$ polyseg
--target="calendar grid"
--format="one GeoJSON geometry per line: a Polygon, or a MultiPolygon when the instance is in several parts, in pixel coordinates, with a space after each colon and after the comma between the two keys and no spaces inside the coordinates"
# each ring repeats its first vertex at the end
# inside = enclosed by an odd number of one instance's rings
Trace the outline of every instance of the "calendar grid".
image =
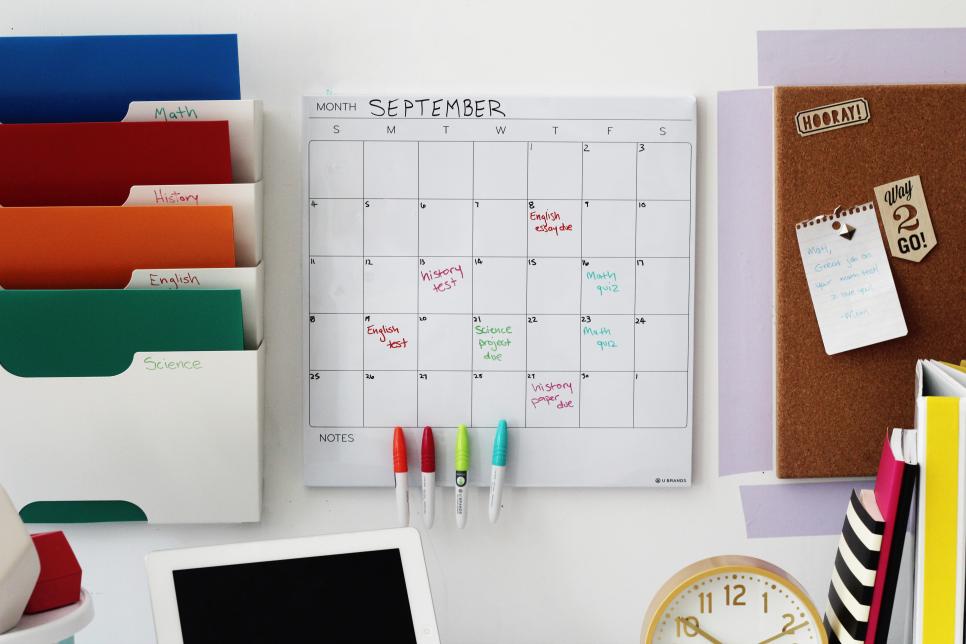
{"type": "MultiPolygon", "coordinates": [[[[678,323],[659,324],[659,331],[638,330],[637,317],[680,319],[689,325],[692,312],[689,305],[682,313],[662,309],[671,305],[659,299],[666,296],[658,280],[668,271],[677,271],[679,266],[686,266],[692,257],[690,247],[685,254],[669,253],[659,254],[648,252],[656,247],[650,241],[647,248],[641,248],[642,238],[647,241],[649,233],[643,226],[642,217],[650,217],[642,206],[641,180],[652,181],[642,174],[640,155],[644,153],[645,142],[529,141],[485,142],[489,147],[522,144],[523,198],[527,224],[520,254],[501,252],[494,247],[478,248],[478,230],[490,223],[481,219],[482,204],[493,204],[484,211],[490,216],[504,206],[513,210],[513,203],[520,201],[507,192],[505,196],[489,193],[478,194],[478,145],[476,141],[433,141],[431,145],[419,140],[379,142],[380,147],[370,150],[367,140],[340,140],[340,143],[358,143],[361,150],[361,237],[357,254],[342,252],[334,246],[321,253],[310,245],[309,256],[311,261],[322,260],[327,268],[345,266],[344,261],[361,261],[363,265],[359,302],[363,306],[311,307],[318,312],[309,314],[315,319],[340,318],[322,324],[327,329],[341,329],[354,316],[362,316],[361,368],[345,368],[328,362],[323,351],[319,360],[310,359],[310,372],[325,374],[361,373],[360,413],[346,412],[346,416],[356,416],[360,423],[342,422],[332,424],[310,421],[308,426],[323,428],[376,426],[384,411],[378,411],[380,397],[387,393],[385,387],[401,380],[392,378],[389,385],[375,384],[390,374],[412,373],[414,377],[414,406],[412,419],[415,425],[433,424],[431,420],[434,401],[430,396],[447,392],[459,399],[452,403],[457,406],[463,395],[455,393],[463,379],[440,382],[440,375],[445,380],[462,373],[467,379],[466,419],[471,427],[478,422],[490,422],[485,413],[479,417],[478,403],[489,395],[490,379],[497,374],[519,374],[523,377],[522,426],[545,427],[551,418],[572,418],[552,423],[555,427],[580,429],[604,426],[593,422],[594,418],[606,417],[608,405],[598,397],[613,387],[624,387],[619,380],[605,378],[599,382],[599,376],[626,374],[629,378],[627,385],[628,397],[631,402],[626,421],[616,421],[606,427],[633,427],[677,426],[672,423],[654,423],[639,417],[640,410],[650,413],[648,405],[663,404],[662,400],[653,396],[646,402],[638,402],[639,379],[648,374],[690,374],[688,369],[671,368],[669,359],[653,353],[662,349],[652,338],[646,346],[641,345],[639,336],[664,332],[678,333],[678,323]],[[495,364],[483,362],[475,345],[474,323],[500,317],[499,324],[517,325],[513,320],[523,320],[522,365],[517,368],[500,368],[495,364]],[[588,155],[592,155],[599,145],[616,155],[625,146],[634,147],[633,171],[634,187],[621,199],[600,194],[601,168],[595,169],[596,193],[587,193],[588,155]],[[405,191],[387,191],[384,186],[370,188],[366,177],[381,167],[378,160],[372,161],[372,154],[406,156],[402,148],[387,152],[392,146],[411,144],[415,150],[415,198],[406,195],[405,191]],[[490,308],[481,304],[479,288],[480,281],[489,279],[492,286],[495,274],[494,261],[506,260],[501,270],[509,270],[516,259],[522,260],[522,306],[521,310],[490,308]],[[431,349],[429,345],[441,328],[465,328],[452,326],[440,327],[438,321],[449,318],[455,321],[468,316],[471,351],[465,368],[447,368],[442,365],[440,354],[427,363],[431,349]],[[448,155],[456,154],[453,150],[439,151],[451,144],[462,154],[458,144],[464,144],[468,151],[468,193],[441,193],[423,185],[424,173],[434,171],[423,165],[424,154],[434,164],[436,172],[448,155]],[[459,269],[469,258],[468,285],[461,281],[459,288],[468,289],[468,314],[456,304],[440,304],[444,301],[457,303],[463,300],[436,296],[433,291],[422,292],[427,280],[422,270],[424,266],[437,269],[452,264],[459,269]],[[400,327],[395,333],[404,337],[409,324],[414,324],[412,349],[415,353],[410,369],[391,367],[379,345],[373,343],[373,326],[400,327]],[[399,267],[404,267],[411,258],[415,260],[417,285],[414,290],[415,314],[407,313],[405,307],[380,310],[377,303],[388,297],[393,301],[403,301],[378,283],[399,267]],[[573,196],[568,196],[566,190],[554,192],[547,182],[553,182],[553,173],[539,163],[564,163],[554,156],[567,157],[568,145],[572,145],[580,156],[573,196]],[[568,261],[576,267],[575,313],[553,309],[567,304],[564,296],[555,301],[544,293],[534,293],[532,277],[540,279],[541,286],[551,276],[565,288],[568,283],[568,261]],[[415,256],[386,250],[395,247],[383,229],[391,229],[397,225],[394,217],[408,218],[408,204],[413,204],[415,213],[414,240],[415,256]],[[631,254],[615,252],[600,253],[602,242],[596,241],[593,250],[588,246],[588,226],[618,227],[608,234],[629,238],[631,254]],[[464,216],[463,204],[468,202],[468,250],[455,250],[450,254],[439,254],[438,249],[448,250],[437,241],[424,247],[424,235],[457,235],[460,218],[464,216]],[[611,341],[610,347],[629,346],[629,354],[608,353],[613,358],[602,358],[599,352],[592,353],[593,339],[584,336],[601,331],[600,320],[614,327],[604,329],[608,337],[616,333],[620,341],[611,341]],[[534,221],[545,221],[552,215],[565,222],[571,217],[578,230],[572,245],[568,240],[572,237],[557,233],[556,237],[536,232],[534,221]],[[599,275],[607,275],[609,279],[626,281],[631,292],[626,299],[601,297],[602,292],[593,290],[602,279],[599,275]],[[543,398],[557,399],[561,396],[544,396],[544,388],[551,392],[561,390],[569,391],[573,401],[555,416],[550,411],[551,404],[543,398]],[[575,320],[578,341],[573,349],[568,342],[558,345],[547,339],[561,333],[570,318],[575,320]],[[540,368],[559,364],[562,358],[546,351],[568,354],[574,351],[576,369],[540,368]],[[640,311],[642,287],[659,301],[653,312],[640,311]],[[619,227],[618,219],[625,210],[630,212],[633,220],[624,233],[619,227]],[[536,162],[542,183],[535,187],[531,171],[536,162]],[[630,315],[618,307],[618,299],[630,305],[630,315]],[[609,362],[624,364],[629,359],[626,368],[607,368],[609,362]],[[632,267],[633,275],[619,268],[625,261],[632,267]],[[539,160],[533,158],[534,145],[541,151],[539,160]],[[653,271],[656,276],[642,283],[641,275],[650,275],[653,271]],[[383,235],[382,240],[372,243],[372,235],[383,235]],[[446,227],[443,232],[432,230],[440,227],[441,220],[446,227]],[[548,327],[544,320],[561,320],[548,327]],[[591,320],[596,320],[597,328],[591,330],[591,320]],[[446,306],[455,306],[454,310],[441,310],[446,306]],[[601,206],[606,206],[603,216],[599,214],[601,206]],[[440,158],[432,159],[432,154],[443,154],[440,158]],[[594,293],[593,301],[586,299],[590,293],[594,293]],[[568,414],[566,409],[572,405],[576,407],[568,414]],[[651,368],[658,363],[666,364],[659,368],[651,368]],[[592,390],[596,399],[587,398],[592,390]],[[538,327],[541,335],[532,335],[538,327]],[[576,252],[566,253],[567,247],[576,252]],[[400,197],[386,197],[397,193],[400,197]],[[586,407],[591,402],[595,407],[586,407]]],[[[339,202],[360,202],[358,197],[331,196],[310,183],[307,192],[323,195],[308,199],[322,203],[322,211],[336,213],[346,210],[339,202]]],[[[654,207],[671,208],[675,203],[690,208],[692,199],[669,198],[668,194],[656,194],[664,198],[646,201],[654,207]]],[[[326,375],[326,380],[351,393],[353,386],[326,375]]],[[[687,336],[685,354],[690,365],[692,347],[687,336]]],[[[685,377],[683,399],[690,395],[690,385],[685,377]]],[[[686,282],[688,298],[692,291],[691,277],[688,273],[686,282]]],[[[513,283],[512,273],[506,273],[508,281],[500,283],[501,288],[513,283]]],[[[662,381],[651,378],[648,386],[654,389],[662,381]]],[[[687,238],[692,236],[691,223],[688,217],[687,238]]],[[[693,162],[693,153],[689,150],[687,158],[689,164],[693,162]]],[[[681,426],[690,423],[687,412],[681,426]]],[[[310,291],[314,283],[310,272],[309,279],[310,291]]],[[[461,337],[467,331],[456,331],[456,336],[461,337]]],[[[667,213],[689,211],[668,209],[667,213]]],[[[690,175],[686,186],[692,189],[690,175]]],[[[496,380],[508,386],[509,380],[496,380]]],[[[332,220],[331,226],[339,225],[338,220],[332,220]]],[[[399,424],[409,426],[402,418],[399,424]]],[[[312,415],[312,400],[308,406],[312,415]]],[[[491,293],[487,301],[494,301],[491,293]]],[[[309,227],[311,237],[312,224],[310,220],[309,227]]]]}

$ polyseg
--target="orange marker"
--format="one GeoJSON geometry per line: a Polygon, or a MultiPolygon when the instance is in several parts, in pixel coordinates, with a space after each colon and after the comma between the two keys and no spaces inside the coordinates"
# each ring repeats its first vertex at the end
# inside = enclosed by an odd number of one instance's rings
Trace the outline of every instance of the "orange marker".
{"type": "Polygon", "coordinates": [[[408,490],[408,461],[405,440],[405,435],[401,427],[396,426],[394,431],[393,442],[393,465],[395,480],[397,515],[400,526],[404,527],[409,525],[409,515],[410,517],[408,490]]]}

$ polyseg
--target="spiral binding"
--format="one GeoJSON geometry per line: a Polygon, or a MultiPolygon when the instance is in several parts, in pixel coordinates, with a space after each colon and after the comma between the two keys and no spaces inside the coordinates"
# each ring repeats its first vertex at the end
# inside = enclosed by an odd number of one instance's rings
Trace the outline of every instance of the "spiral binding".
{"type": "Polygon", "coordinates": [[[867,203],[854,206],[850,209],[846,210],[839,206],[830,214],[824,215],[820,215],[811,219],[800,222],[796,225],[796,230],[826,222],[835,220],[853,214],[859,213],[868,210],[874,210],[874,206],[872,202],[867,203]]]}

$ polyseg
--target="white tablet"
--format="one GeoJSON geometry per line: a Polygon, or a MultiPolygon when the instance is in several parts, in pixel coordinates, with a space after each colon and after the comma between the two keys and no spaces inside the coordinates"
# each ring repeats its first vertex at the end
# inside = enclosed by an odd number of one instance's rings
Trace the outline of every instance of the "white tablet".
{"type": "Polygon", "coordinates": [[[212,642],[337,642],[341,643],[402,642],[417,644],[438,644],[439,638],[419,534],[414,528],[399,529],[164,551],[148,554],[146,562],[158,644],[208,644],[212,642]]]}

